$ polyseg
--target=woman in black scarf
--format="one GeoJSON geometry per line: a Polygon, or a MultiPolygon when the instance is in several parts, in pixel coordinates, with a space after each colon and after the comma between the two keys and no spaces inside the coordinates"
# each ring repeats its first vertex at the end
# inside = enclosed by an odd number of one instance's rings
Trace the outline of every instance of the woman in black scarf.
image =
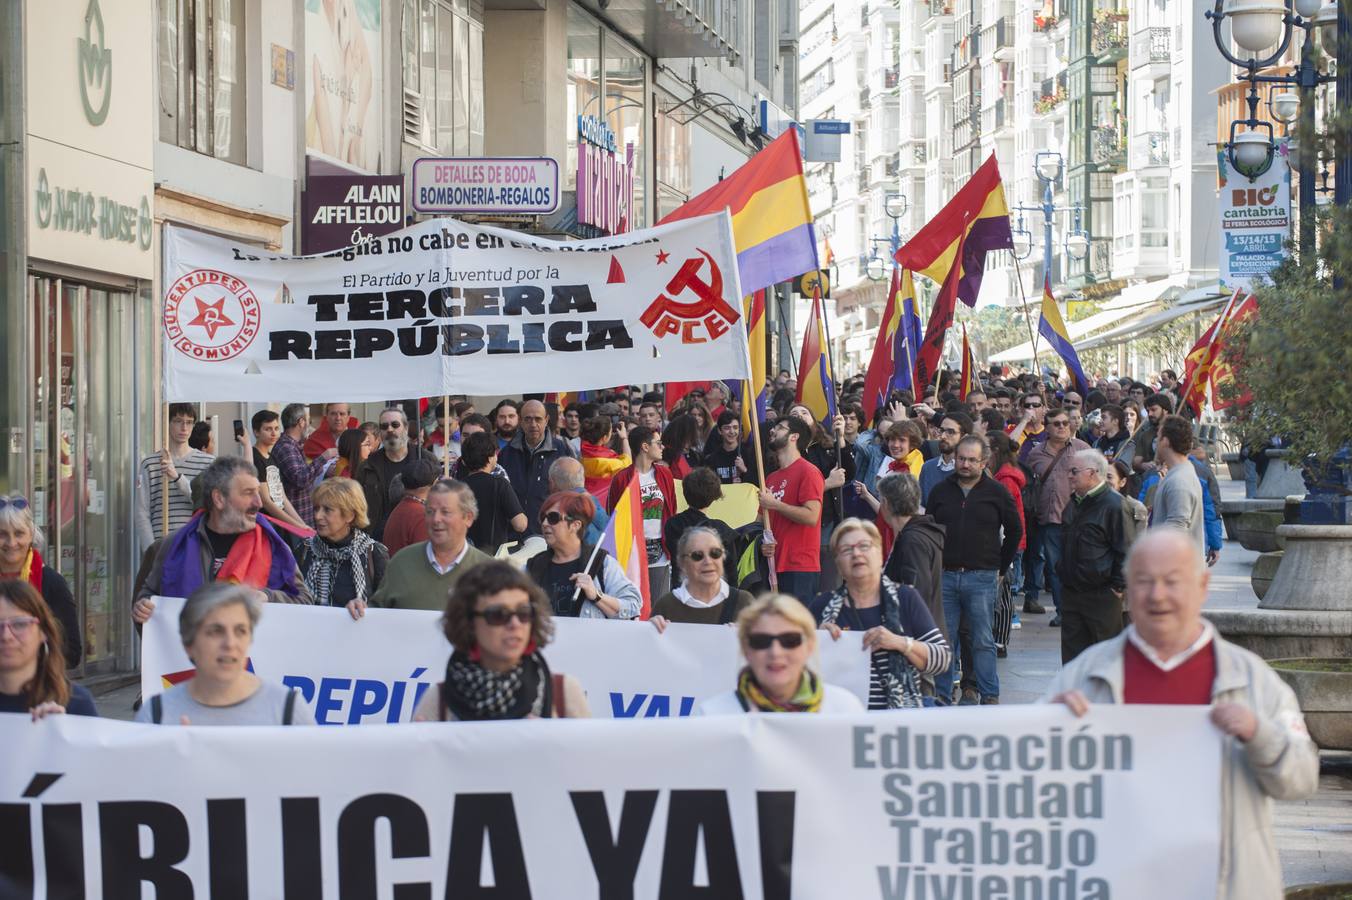
{"type": "Polygon", "coordinates": [[[453,587],[442,621],[443,632],[454,649],[447,666],[444,681],[425,693],[414,714],[414,721],[467,721],[554,717],[588,718],[590,713],[585,694],[575,678],[551,672],[540,650],[549,642],[553,632],[550,605],[543,591],[526,575],[506,562],[493,561],[477,566],[466,573],[453,587]]]}
{"type": "Polygon", "coordinates": [[[348,477],[330,477],[318,485],[312,493],[315,515],[316,533],[302,545],[297,561],[303,579],[318,605],[347,607],[356,602],[367,603],[379,586],[389,559],[388,549],[361,530],[369,526],[365,496],[358,482],[348,477]]]}

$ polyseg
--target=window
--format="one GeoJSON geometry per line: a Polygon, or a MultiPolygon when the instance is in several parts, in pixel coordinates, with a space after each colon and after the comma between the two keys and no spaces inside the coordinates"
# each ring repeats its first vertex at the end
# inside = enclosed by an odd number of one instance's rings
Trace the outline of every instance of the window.
{"type": "Polygon", "coordinates": [[[159,0],[159,67],[160,97],[159,140],[241,165],[246,163],[246,116],[244,0],[159,0]]]}
{"type": "Polygon", "coordinates": [[[483,24],[475,18],[465,0],[404,0],[402,30],[404,90],[420,98],[421,118],[418,122],[406,121],[404,136],[448,156],[477,156],[483,153],[483,24]]]}

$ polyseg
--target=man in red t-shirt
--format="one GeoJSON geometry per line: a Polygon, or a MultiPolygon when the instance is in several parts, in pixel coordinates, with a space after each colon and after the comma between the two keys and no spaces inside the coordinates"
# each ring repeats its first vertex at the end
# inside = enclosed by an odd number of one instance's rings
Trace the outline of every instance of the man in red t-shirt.
{"type": "Polygon", "coordinates": [[[794,596],[805,604],[810,603],[817,591],[820,572],[821,511],[824,492],[824,480],[819,470],[801,456],[800,448],[806,447],[812,437],[809,425],[791,415],[778,421],[770,433],[769,447],[777,454],[779,468],[765,478],[766,487],[760,492],[760,507],[770,514],[770,530],[765,537],[763,552],[774,561],[780,591],[794,596]]]}
{"type": "Polygon", "coordinates": [[[1089,647],[1064,666],[1043,699],[1064,703],[1077,717],[1088,714],[1092,703],[1209,705],[1209,720],[1222,735],[1219,783],[1223,794],[1219,807],[1226,819],[1217,823],[1222,842],[1218,897],[1281,897],[1284,890],[1272,822],[1272,799],[1293,800],[1311,796],[1318,786],[1319,759],[1292,689],[1258,656],[1224,639],[1201,615],[1211,576],[1190,535],[1177,529],[1151,529],[1132,546],[1125,565],[1127,601],[1132,623],[1122,634],[1089,647]]]}

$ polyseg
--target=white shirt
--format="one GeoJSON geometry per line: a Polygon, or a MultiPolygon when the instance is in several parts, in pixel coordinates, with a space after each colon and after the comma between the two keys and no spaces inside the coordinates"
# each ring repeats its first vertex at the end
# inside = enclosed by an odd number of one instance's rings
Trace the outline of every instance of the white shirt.
{"type": "Polygon", "coordinates": [[[1162,659],[1154,648],[1141,638],[1133,624],[1126,629],[1126,637],[1155,667],[1164,672],[1169,672],[1184,664],[1210,643],[1215,635],[1215,628],[1203,618],[1202,623],[1203,627],[1201,635],[1187,648],[1167,660],[1162,659]]]}
{"type": "Polygon", "coordinates": [[[643,523],[645,542],[648,546],[649,566],[662,566],[670,564],[666,554],[661,548],[663,526],[662,511],[664,496],[657,482],[654,472],[650,469],[647,473],[638,473],[639,483],[640,501],[644,516],[643,523]],[[651,515],[655,508],[656,515],[651,515]]]}
{"type": "Polygon", "coordinates": [[[713,599],[707,602],[702,601],[692,596],[685,585],[678,587],[673,591],[673,595],[683,604],[689,607],[697,609],[708,609],[719,605],[725,601],[730,593],[730,587],[724,580],[720,578],[718,591],[713,599]]]}
{"type": "Polygon", "coordinates": [[[451,572],[463,559],[467,552],[469,545],[468,541],[465,542],[460,553],[457,556],[448,566],[443,567],[437,562],[430,539],[426,544],[426,553],[429,563],[438,574],[443,576],[451,572]]]}

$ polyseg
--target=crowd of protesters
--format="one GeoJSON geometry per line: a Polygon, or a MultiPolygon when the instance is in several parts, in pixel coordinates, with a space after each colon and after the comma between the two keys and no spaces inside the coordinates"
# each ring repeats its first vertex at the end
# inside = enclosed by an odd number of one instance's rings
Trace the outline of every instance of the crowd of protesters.
{"type": "MultiPolygon", "coordinates": [[[[326,405],[315,429],[302,403],[256,414],[230,447],[200,427],[192,404],[171,406],[167,446],[138,467],[138,528],[148,546],[130,614],[139,628],[155,614],[155,596],[186,596],[178,631],[198,676],[155,698],[137,713],[141,721],[165,724],[309,724],[314,716],[296,694],[247,671],[248,648],[268,602],[341,606],[357,621],[371,608],[439,610],[452,652],[443,680],[421,699],[416,720],[589,716],[588,700],[575,678],[551,671],[544,655],[557,617],[638,620],[645,596],[601,542],[607,522],[632,489],[641,513],[652,627],[664,633],[670,623],[735,626],[746,665],[728,694],[703,703],[701,714],[777,711],[823,712],[1000,703],[999,660],[1012,652],[1011,632],[1040,623],[1060,629],[1063,669],[1053,697],[1082,715],[1090,702],[1215,702],[1213,721],[1244,748],[1226,759],[1261,774],[1237,789],[1246,808],[1309,788],[1312,745],[1291,725],[1295,701],[1261,662],[1219,638],[1198,612],[1220,545],[1219,489],[1187,419],[1177,415],[1178,379],[1163,373],[1158,387],[1103,378],[1085,393],[1030,375],[986,378],[961,398],[947,375],[920,396],[896,390],[866,416],[861,378],[843,383],[833,416],[819,422],[784,371],[768,387],[759,433],[749,433],[734,393],[716,382],[678,398],[628,387],[562,406],[534,396],[480,411],[468,400],[444,406],[391,405],[362,425],[343,402],[326,405]],[[860,631],[871,662],[867,703],[821,680],[809,665],[816,643],[860,631]],[[757,521],[736,527],[712,514],[726,487],[756,484],[757,521]],[[1255,686],[1249,706],[1216,689],[1223,673],[1239,671],[1255,686]]],[[[65,677],[82,653],[70,589],[40,556],[41,536],[23,497],[0,498],[0,710],[96,715],[92,697],[65,677]]]]}

